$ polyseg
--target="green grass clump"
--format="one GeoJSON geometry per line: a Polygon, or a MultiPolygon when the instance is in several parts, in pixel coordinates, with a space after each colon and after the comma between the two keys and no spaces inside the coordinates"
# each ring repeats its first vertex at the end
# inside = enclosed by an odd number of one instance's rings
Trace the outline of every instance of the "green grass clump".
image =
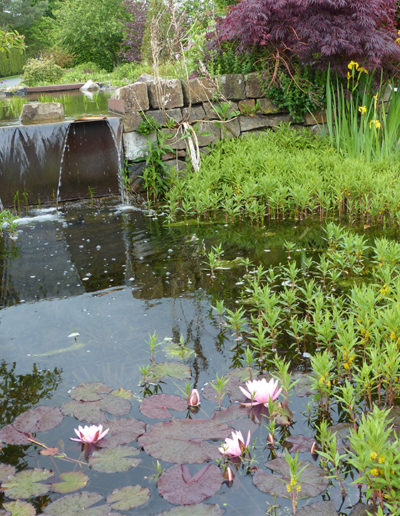
{"type": "Polygon", "coordinates": [[[399,221],[400,195],[400,163],[385,161],[368,162],[361,158],[346,157],[333,148],[327,139],[319,137],[306,130],[298,131],[285,125],[275,131],[219,142],[208,155],[203,157],[199,172],[190,172],[184,177],[176,177],[167,197],[171,218],[180,214],[208,217],[214,210],[223,210],[227,221],[241,216],[249,217],[262,224],[265,217],[279,219],[290,217],[301,219],[307,216],[314,216],[323,219],[329,216],[347,216],[352,220],[358,219],[366,222],[399,221]]]}

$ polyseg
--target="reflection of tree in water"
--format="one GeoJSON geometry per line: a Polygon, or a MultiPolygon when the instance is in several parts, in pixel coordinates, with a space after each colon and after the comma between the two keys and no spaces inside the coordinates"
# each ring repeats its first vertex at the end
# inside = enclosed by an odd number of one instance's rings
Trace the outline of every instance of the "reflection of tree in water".
{"type": "MultiPolygon", "coordinates": [[[[17,416],[36,405],[43,399],[50,398],[60,382],[62,370],[56,368],[52,371],[48,370],[39,370],[36,364],[33,364],[32,373],[21,375],[15,373],[16,366],[15,362],[10,365],[4,361],[0,361],[0,428],[13,422],[17,416]]],[[[28,465],[24,456],[30,446],[14,446],[8,445],[1,450],[0,455],[0,463],[12,464],[16,466],[19,471],[29,466],[28,465]]]]}

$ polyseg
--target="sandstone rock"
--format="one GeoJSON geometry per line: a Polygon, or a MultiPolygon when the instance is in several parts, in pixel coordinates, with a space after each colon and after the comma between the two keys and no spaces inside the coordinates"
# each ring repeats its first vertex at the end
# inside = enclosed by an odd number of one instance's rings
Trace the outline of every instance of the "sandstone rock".
{"type": "Polygon", "coordinates": [[[146,84],[142,82],[143,83],[136,83],[126,86],[117,89],[114,93],[108,104],[110,110],[119,113],[126,114],[141,111],[145,111],[149,109],[149,102],[148,89],[146,84]]]}
{"type": "Polygon", "coordinates": [[[264,98],[259,98],[261,99],[256,99],[256,103],[258,103],[260,110],[263,114],[269,114],[276,113],[280,112],[280,109],[268,99],[264,98]]]}
{"type": "Polygon", "coordinates": [[[125,155],[125,158],[132,161],[141,158],[145,158],[148,154],[148,142],[154,143],[156,140],[156,133],[146,136],[133,132],[123,133],[123,143],[125,155]]]}
{"type": "Polygon", "coordinates": [[[175,150],[186,150],[186,142],[185,138],[182,138],[183,135],[181,131],[176,132],[172,129],[162,129],[161,131],[163,136],[165,145],[170,147],[175,150]]]}
{"type": "Polygon", "coordinates": [[[125,133],[135,131],[137,130],[139,126],[142,121],[142,117],[139,113],[135,112],[134,113],[130,113],[126,115],[122,118],[123,130],[125,133]]]}
{"type": "Polygon", "coordinates": [[[187,121],[187,122],[191,123],[202,120],[205,118],[205,111],[202,105],[194,105],[196,106],[192,106],[189,108],[183,108],[182,110],[183,120],[187,121]]]}
{"type": "Polygon", "coordinates": [[[208,122],[200,122],[197,128],[197,133],[198,143],[200,147],[214,144],[221,139],[221,132],[220,123],[216,124],[212,122],[206,123],[208,122]]]}
{"type": "Polygon", "coordinates": [[[169,160],[164,162],[164,163],[169,169],[171,171],[176,170],[174,171],[182,172],[186,170],[187,166],[186,162],[181,160],[175,159],[171,160],[169,160]]]}
{"type": "Polygon", "coordinates": [[[134,163],[129,164],[127,168],[129,175],[130,191],[133,193],[140,193],[145,190],[143,177],[142,177],[144,169],[146,165],[145,162],[140,162],[134,163]]]}
{"type": "Polygon", "coordinates": [[[225,122],[221,122],[219,123],[221,130],[221,139],[230,139],[239,137],[241,132],[239,119],[235,119],[225,122]]]}
{"type": "Polygon", "coordinates": [[[289,115],[272,116],[260,115],[255,115],[253,116],[240,116],[240,126],[242,132],[249,131],[262,128],[271,127],[277,127],[280,123],[289,122],[291,119],[289,115]]]}
{"type": "Polygon", "coordinates": [[[242,114],[246,114],[250,111],[254,110],[255,106],[255,100],[253,99],[245,99],[240,101],[239,101],[238,105],[239,109],[242,114]]]}
{"type": "MultiPolygon", "coordinates": [[[[220,120],[221,117],[218,113],[222,110],[224,113],[227,102],[220,103],[220,102],[213,103],[209,102],[205,102],[203,106],[205,113],[205,120],[220,120]],[[222,108],[221,106],[222,103],[222,108]]],[[[226,113],[225,112],[225,117],[229,119],[232,115],[237,116],[239,113],[238,106],[239,105],[235,102],[230,101],[230,106],[226,113]]]]}
{"type": "Polygon", "coordinates": [[[223,97],[229,100],[240,100],[246,98],[245,85],[244,78],[242,74],[226,74],[220,76],[218,80],[219,82],[220,93],[221,93],[223,97]]]}
{"type": "Polygon", "coordinates": [[[168,80],[162,80],[153,82],[149,82],[149,95],[151,107],[154,109],[160,108],[169,109],[183,107],[184,103],[182,85],[180,80],[176,79],[172,79],[168,80]]]}
{"type": "Polygon", "coordinates": [[[253,98],[265,97],[264,89],[261,85],[267,83],[268,77],[265,72],[253,72],[245,76],[245,85],[246,97],[253,98]]]}
{"type": "Polygon", "coordinates": [[[309,113],[305,115],[305,125],[325,124],[327,120],[326,117],[326,111],[324,110],[320,110],[320,111],[313,113],[314,114],[309,113]]]}
{"type": "Polygon", "coordinates": [[[149,74],[145,73],[144,73],[135,81],[136,83],[139,82],[145,83],[148,82],[153,82],[157,79],[155,77],[149,74]]]}
{"type": "Polygon", "coordinates": [[[57,102],[34,102],[30,103],[24,104],[22,110],[20,118],[21,123],[25,124],[34,123],[55,122],[64,120],[64,109],[62,104],[57,102]]]}
{"type": "Polygon", "coordinates": [[[99,90],[100,89],[98,83],[94,82],[93,80],[89,79],[80,89],[80,91],[85,92],[95,92],[99,90]]]}
{"type": "Polygon", "coordinates": [[[151,110],[146,112],[144,117],[151,117],[161,126],[167,125],[170,120],[178,123],[182,121],[182,110],[178,108],[167,110],[151,110]]]}
{"type": "Polygon", "coordinates": [[[197,77],[189,80],[182,83],[184,96],[185,104],[196,104],[210,100],[218,90],[217,85],[214,81],[209,78],[201,77],[197,77]]]}

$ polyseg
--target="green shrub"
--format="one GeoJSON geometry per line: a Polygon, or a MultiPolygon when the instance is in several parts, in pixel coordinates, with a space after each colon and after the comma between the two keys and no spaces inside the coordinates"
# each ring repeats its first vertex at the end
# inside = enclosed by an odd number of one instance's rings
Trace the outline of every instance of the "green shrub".
{"type": "Polygon", "coordinates": [[[0,77],[4,77],[18,74],[22,72],[26,59],[24,51],[20,49],[16,48],[11,48],[0,52],[0,77]]]}
{"type": "Polygon", "coordinates": [[[24,72],[22,80],[26,85],[31,86],[52,83],[56,83],[63,74],[63,69],[59,66],[51,59],[29,59],[27,63],[24,67],[24,72]]]}

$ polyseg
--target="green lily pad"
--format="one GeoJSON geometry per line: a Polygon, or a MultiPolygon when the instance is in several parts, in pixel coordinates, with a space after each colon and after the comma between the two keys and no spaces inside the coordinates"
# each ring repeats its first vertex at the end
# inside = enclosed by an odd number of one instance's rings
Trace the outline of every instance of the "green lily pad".
{"type": "Polygon", "coordinates": [[[151,426],[148,432],[139,437],[139,443],[147,453],[158,459],[173,463],[182,464],[186,464],[203,463],[209,460],[215,460],[221,457],[218,450],[220,441],[231,435],[231,429],[225,424],[210,420],[200,419],[193,420],[187,419],[174,419],[170,421],[157,423],[151,426]],[[207,442],[209,440],[218,441],[212,444],[207,442]]]}
{"type": "Polygon", "coordinates": [[[129,400],[110,394],[97,401],[80,401],[74,400],[63,404],[61,408],[62,412],[66,415],[77,418],[78,420],[96,424],[103,423],[107,423],[107,418],[105,412],[111,413],[116,416],[122,416],[128,414],[131,408],[131,405],[129,400]]]}
{"type": "Polygon", "coordinates": [[[133,393],[129,390],[125,389],[121,387],[122,388],[113,391],[110,393],[114,396],[118,396],[120,397],[128,400],[132,398],[133,397],[133,393]]]}
{"type": "Polygon", "coordinates": [[[6,481],[10,476],[14,476],[16,470],[14,466],[6,464],[0,464],[0,483],[2,483],[6,481]]]}
{"type": "Polygon", "coordinates": [[[89,477],[81,472],[68,472],[60,474],[60,478],[62,479],[62,482],[54,483],[51,485],[53,491],[64,494],[72,492],[85,487],[89,479],[89,477]]]}
{"type": "Polygon", "coordinates": [[[6,510],[13,516],[35,516],[36,512],[34,508],[30,503],[24,502],[20,500],[9,502],[3,504],[6,510]]]}
{"type": "Polygon", "coordinates": [[[232,260],[217,260],[216,262],[215,269],[224,270],[225,270],[241,266],[243,265],[243,261],[242,258],[238,257],[232,260]]]}
{"type": "Polygon", "coordinates": [[[81,401],[97,401],[104,398],[108,394],[112,391],[112,388],[99,382],[93,382],[95,383],[82,384],[74,388],[70,391],[70,395],[74,400],[81,401]]]}
{"type": "Polygon", "coordinates": [[[125,511],[145,504],[149,500],[150,496],[150,491],[148,488],[144,488],[138,485],[128,486],[118,489],[114,490],[107,498],[107,503],[111,504],[111,508],[116,510],[125,511]]]}
{"type": "Polygon", "coordinates": [[[145,432],[145,422],[131,418],[124,419],[118,419],[107,421],[107,428],[109,428],[108,434],[98,444],[99,447],[104,448],[114,448],[117,446],[130,443],[136,439],[145,432]]]}
{"type": "Polygon", "coordinates": [[[104,449],[100,451],[95,451],[89,459],[89,465],[98,472],[113,473],[126,471],[138,465],[142,460],[135,458],[140,452],[139,450],[133,447],[125,446],[119,446],[115,448],[104,449]]]}
{"type": "Polygon", "coordinates": [[[179,358],[183,360],[185,360],[191,357],[195,352],[194,350],[188,347],[179,345],[179,344],[172,342],[170,342],[166,344],[164,349],[166,354],[167,355],[173,358],[179,358]]]}
{"type": "Polygon", "coordinates": [[[150,383],[157,383],[166,377],[170,377],[178,379],[191,379],[191,369],[187,366],[181,363],[173,362],[163,362],[161,363],[155,363],[151,365],[145,377],[143,378],[145,382],[150,383]]]}
{"type": "Polygon", "coordinates": [[[46,507],[43,512],[46,514],[53,516],[76,516],[81,514],[85,514],[85,516],[110,516],[111,512],[109,505],[104,505],[91,508],[91,507],[103,498],[99,493],[85,492],[81,492],[81,493],[65,496],[57,500],[46,507]]]}
{"type": "Polygon", "coordinates": [[[199,504],[194,505],[177,507],[159,514],[158,516],[220,516],[226,512],[217,505],[199,504]]]}
{"type": "Polygon", "coordinates": [[[2,484],[2,488],[5,492],[6,496],[15,499],[24,498],[29,498],[33,496],[39,496],[45,494],[49,491],[50,487],[49,485],[40,482],[53,476],[53,472],[43,469],[36,469],[22,471],[11,477],[4,483],[2,484]]]}

